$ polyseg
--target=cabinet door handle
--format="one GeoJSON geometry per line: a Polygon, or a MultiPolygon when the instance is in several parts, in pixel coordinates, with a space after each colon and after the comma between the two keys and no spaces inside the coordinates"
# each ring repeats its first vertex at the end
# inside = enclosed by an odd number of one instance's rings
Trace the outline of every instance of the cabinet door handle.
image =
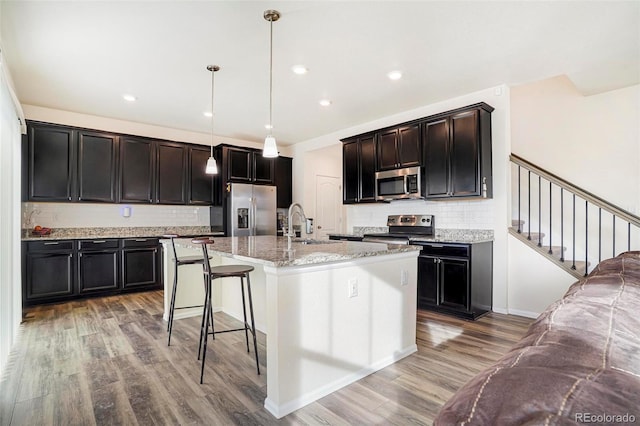
{"type": "Polygon", "coordinates": [[[96,240],[92,241],[95,244],[104,243],[107,241],[105,240],[96,240]]]}
{"type": "Polygon", "coordinates": [[[45,242],[44,245],[57,245],[60,243],[58,242],[45,242]]]}
{"type": "Polygon", "coordinates": [[[444,245],[438,244],[430,244],[429,246],[433,248],[440,248],[444,247],[444,245]]]}
{"type": "Polygon", "coordinates": [[[146,239],[135,239],[136,242],[145,242],[148,240],[146,239]]]}

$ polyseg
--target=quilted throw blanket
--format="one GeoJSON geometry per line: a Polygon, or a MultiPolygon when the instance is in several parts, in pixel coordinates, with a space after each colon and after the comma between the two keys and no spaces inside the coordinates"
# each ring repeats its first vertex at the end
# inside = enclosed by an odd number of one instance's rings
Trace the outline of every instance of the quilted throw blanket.
{"type": "Polygon", "coordinates": [[[626,252],[614,258],[602,261],[587,278],[572,285],[563,298],[551,305],[537,318],[521,341],[494,365],[478,375],[460,389],[442,408],[435,421],[435,425],[573,425],[589,423],[594,424],[640,424],[640,252],[626,252]]]}

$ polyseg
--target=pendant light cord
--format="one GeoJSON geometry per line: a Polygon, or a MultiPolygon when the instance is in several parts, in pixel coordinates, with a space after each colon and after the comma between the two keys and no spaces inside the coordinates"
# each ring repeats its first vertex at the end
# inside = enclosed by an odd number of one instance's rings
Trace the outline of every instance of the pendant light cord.
{"type": "Polygon", "coordinates": [[[213,157],[213,153],[214,131],[214,81],[215,69],[212,69],[211,72],[212,77],[211,90],[211,138],[210,147],[211,157],[213,157]]]}
{"type": "Polygon", "coordinates": [[[269,56],[270,54],[269,88],[269,129],[269,133],[271,136],[273,127],[272,122],[272,89],[273,83],[272,85],[273,76],[272,78],[273,73],[272,69],[273,61],[273,18],[269,19],[270,23],[270,51],[269,56]]]}

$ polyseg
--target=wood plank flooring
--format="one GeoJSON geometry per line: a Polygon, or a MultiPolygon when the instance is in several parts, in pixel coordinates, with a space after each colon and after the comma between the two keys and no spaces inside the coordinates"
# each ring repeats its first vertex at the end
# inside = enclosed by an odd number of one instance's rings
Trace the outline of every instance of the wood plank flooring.
{"type": "MultiPolygon", "coordinates": [[[[0,380],[0,425],[233,425],[358,425],[362,424],[429,425],[444,402],[466,381],[499,358],[523,335],[532,321],[521,317],[489,314],[474,323],[419,310],[417,332],[418,352],[277,421],[263,407],[266,392],[265,335],[259,335],[258,342],[262,376],[256,375],[254,353],[247,353],[243,333],[223,333],[208,345],[204,385],[199,384],[200,363],[197,359],[199,317],[175,321],[171,347],[166,346],[166,324],[162,319],[162,290],[28,308],[19,338],[4,376],[0,380]]],[[[237,327],[239,323],[225,314],[215,313],[216,326],[237,327]]]]}

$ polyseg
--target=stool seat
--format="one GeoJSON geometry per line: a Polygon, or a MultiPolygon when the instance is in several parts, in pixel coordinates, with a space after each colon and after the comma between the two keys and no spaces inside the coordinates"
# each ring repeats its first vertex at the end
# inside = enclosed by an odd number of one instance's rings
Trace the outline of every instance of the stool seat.
{"type": "Polygon", "coordinates": [[[241,276],[254,270],[254,266],[244,265],[224,265],[222,266],[211,267],[210,274],[219,277],[232,277],[241,276]]]}
{"type": "MultiPolygon", "coordinates": [[[[203,264],[205,259],[201,256],[184,256],[173,260],[175,261],[177,260],[178,265],[184,265],[203,264]]],[[[213,257],[209,256],[209,260],[213,257]]]]}

